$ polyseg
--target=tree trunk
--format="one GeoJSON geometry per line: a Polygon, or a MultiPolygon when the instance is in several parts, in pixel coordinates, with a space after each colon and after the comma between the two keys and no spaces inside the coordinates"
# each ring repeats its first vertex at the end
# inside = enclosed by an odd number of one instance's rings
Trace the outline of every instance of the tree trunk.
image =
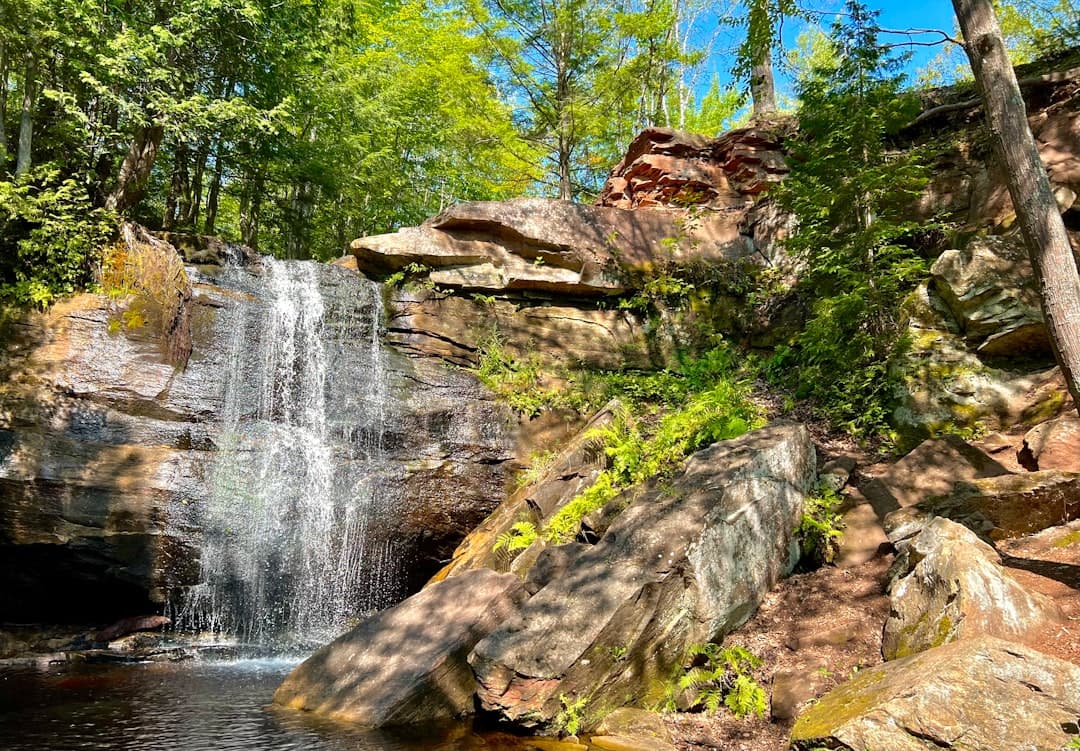
{"type": "Polygon", "coordinates": [[[185,226],[191,227],[192,231],[197,231],[198,220],[202,202],[202,196],[203,182],[208,155],[208,144],[204,142],[196,153],[194,168],[189,187],[188,197],[184,205],[185,210],[182,220],[185,226]]]}
{"type": "Polygon", "coordinates": [[[116,185],[106,201],[106,208],[121,213],[138,203],[144,193],[146,184],[153,167],[164,133],[163,125],[140,126],[119,169],[116,185]]]}
{"type": "Polygon", "coordinates": [[[174,160],[170,183],[166,196],[164,214],[162,220],[162,229],[171,230],[176,227],[178,219],[182,219],[182,211],[177,210],[187,186],[187,146],[182,142],[177,142],[174,147],[174,160]]]}
{"type": "Polygon", "coordinates": [[[220,192],[223,174],[222,153],[222,147],[219,141],[214,157],[214,170],[207,197],[204,232],[209,235],[214,234],[216,227],[216,218],[218,211],[220,192]]]}
{"type": "Polygon", "coordinates": [[[263,178],[261,174],[248,181],[241,198],[240,215],[241,241],[254,249],[258,248],[259,223],[263,196],[263,178]]]}
{"type": "Polygon", "coordinates": [[[32,52],[28,52],[23,87],[23,96],[15,174],[20,175],[26,174],[30,170],[31,164],[31,153],[33,129],[33,117],[34,111],[37,66],[37,62],[32,52]]]}
{"type": "Polygon", "coordinates": [[[7,161],[7,135],[5,127],[5,122],[7,110],[8,80],[8,51],[3,39],[0,39],[0,174],[4,173],[7,161]]]}
{"type": "Polygon", "coordinates": [[[763,56],[751,67],[750,86],[754,116],[766,116],[776,112],[775,87],[771,61],[771,50],[765,50],[763,56]]]}
{"type": "Polygon", "coordinates": [[[749,85],[752,101],[752,113],[754,117],[765,116],[775,113],[776,109],[774,78],[772,68],[773,27],[769,15],[768,0],[753,0],[750,10],[748,34],[751,67],[749,85]]]}
{"type": "Polygon", "coordinates": [[[1067,234],[1043,164],[1028,124],[1025,106],[990,0],[952,0],[965,41],[964,45],[985,110],[995,156],[1006,171],[1008,186],[1018,220],[1040,288],[1044,316],[1056,357],[1076,406],[1080,409],[1080,277],[1067,234]]]}

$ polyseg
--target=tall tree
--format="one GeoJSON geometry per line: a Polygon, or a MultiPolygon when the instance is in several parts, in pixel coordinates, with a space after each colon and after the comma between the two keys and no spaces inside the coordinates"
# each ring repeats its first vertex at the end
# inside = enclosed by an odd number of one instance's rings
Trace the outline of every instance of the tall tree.
{"type": "Polygon", "coordinates": [[[964,45],[984,107],[995,156],[1005,169],[1008,186],[1019,224],[1040,288],[1043,311],[1056,357],[1075,403],[1080,411],[1080,280],[1074,255],[1043,164],[1028,123],[1026,109],[992,5],[991,0],[952,0],[964,41],[964,45]]]}

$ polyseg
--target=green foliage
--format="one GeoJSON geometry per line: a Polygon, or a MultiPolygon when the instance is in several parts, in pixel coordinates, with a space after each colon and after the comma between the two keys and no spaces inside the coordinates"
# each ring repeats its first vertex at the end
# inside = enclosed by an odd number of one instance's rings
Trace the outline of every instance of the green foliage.
{"type": "Polygon", "coordinates": [[[589,437],[606,456],[608,467],[600,473],[595,483],[569,502],[549,520],[544,532],[546,538],[557,543],[569,542],[577,535],[582,517],[604,507],[626,489],[654,478],[662,478],[672,474],[688,454],[714,442],[736,437],[764,423],[759,411],[749,398],[749,383],[740,378],[732,352],[726,347],[718,347],[699,358],[686,361],[681,378],[681,389],[670,389],[673,398],[680,391],[663,414],[657,414],[655,402],[650,408],[641,403],[622,404],[609,425],[594,430],[589,437]]]}
{"type": "Polygon", "coordinates": [[[536,527],[531,523],[522,521],[514,524],[508,532],[499,535],[492,549],[494,553],[505,548],[507,553],[511,553],[528,548],[538,539],[538,533],[536,527]]]}
{"type": "Polygon", "coordinates": [[[582,519],[587,515],[601,509],[619,495],[621,489],[610,472],[605,471],[600,473],[593,485],[574,498],[549,519],[544,529],[544,537],[555,544],[562,544],[572,541],[579,532],[582,519]]]}
{"type": "Polygon", "coordinates": [[[42,167],[26,177],[0,183],[0,299],[17,304],[45,308],[58,297],[71,294],[91,281],[93,270],[102,248],[115,229],[115,218],[108,212],[93,207],[86,185],[72,178],[63,178],[57,169],[42,167]]]}
{"type": "Polygon", "coordinates": [[[559,699],[562,706],[554,721],[556,731],[561,735],[571,735],[576,736],[582,726],[584,711],[587,705],[587,698],[582,697],[575,700],[565,695],[560,695],[559,699]]]}
{"type": "Polygon", "coordinates": [[[1039,57],[1060,52],[1080,43],[1080,4],[1075,0],[1014,0],[1010,2],[996,0],[994,4],[1011,61],[1015,65],[1030,62],[1039,57]]]}
{"type": "Polygon", "coordinates": [[[822,487],[817,494],[807,498],[796,535],[799,540],[803,558],[818,566],[832,562],[837,554],[844,527],[839,510],[843,502],[842,496],[830,489],[822,487]]]}
{"type": "Polygon", "coordinates": [[[898,64],[876,40],[875,16],[856,3],[850,1],[842,20],[832,29],[836,60],[806,75],[800,85],[800,135],[792,147],[792,175],[773,192],[779,203],[797,217],[798,229],[786,243],[788,250],[806,263],[804,278],[813,298],[810,320],[791,349],[781,351],[766,370],[795,386],[797,396],[811,399],[826,416],[856,436],[885,432],[895,386],[889,362],[900,354],[901,333],[898,312],[902,298],[926,275],[927,265],[918,248],[937,225],[908,218],[915,201],[928,179],[929,169],[918,150],[899,153],[889,149],[889,139],[918,112],[918,101],[899,92],[898,64]]]}
{"type": "Polygon", "coordinates": [[[690,647],[689,657],[693,659],[693,666],[679,678],[678,688],[693,692],[692,706],[702,707],[707,713],[714,713],[722,703],[737,717],[742,718],[753,715],[764,717],[767,711],[767,699],[764,689],[753,679],[752,672],[762,665],[762,660],[744,648],[737,646],[722,647],[714,643],[703,644],[690,647]]]}

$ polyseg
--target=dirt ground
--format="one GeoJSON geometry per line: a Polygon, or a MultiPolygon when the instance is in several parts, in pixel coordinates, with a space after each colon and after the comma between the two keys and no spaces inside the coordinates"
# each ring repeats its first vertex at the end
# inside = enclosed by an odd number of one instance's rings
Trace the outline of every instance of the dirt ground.
{"type": "MultiPolygon", "coordinates": [[[[809,573],[792,575],[769,594],[752,620],[726,638],[725,643],[743,646],[764,660],[755,678],[771,695],[775,678],[786,672],[792,674],[794,683],[813,690],[819,696],[852,676],[856,671],[881,663],[881,632],[890,608],[884,589],[892,556],[888,554],[849,570],[828,566],[809,573]]],[[[771,751],[787,748],[791,721],[738,719],[723,710],[711,716],[687,713],[671,717],[670,724],[676,743],[683,750],[717,749],[724,751],[771,751]]]]}

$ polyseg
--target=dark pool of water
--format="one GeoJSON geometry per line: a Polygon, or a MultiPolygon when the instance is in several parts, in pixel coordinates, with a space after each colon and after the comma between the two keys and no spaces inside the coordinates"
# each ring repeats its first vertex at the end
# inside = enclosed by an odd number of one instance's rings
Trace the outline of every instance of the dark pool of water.
{"type": "Polygon", "coordinates": [[[0,668],[0,748],[4,751],[63,751],[78,749],[161,751],[468,751],[523,748],[511,738],[497,735],[479,736],[466,727],[426,727],[407,734],[366,731],[339,724],[317,721],[302,713],[269,706],[273,692],[297,661],[277,659],[252,659],[234,661],[63,666],[46,669],[0,668]]]}

